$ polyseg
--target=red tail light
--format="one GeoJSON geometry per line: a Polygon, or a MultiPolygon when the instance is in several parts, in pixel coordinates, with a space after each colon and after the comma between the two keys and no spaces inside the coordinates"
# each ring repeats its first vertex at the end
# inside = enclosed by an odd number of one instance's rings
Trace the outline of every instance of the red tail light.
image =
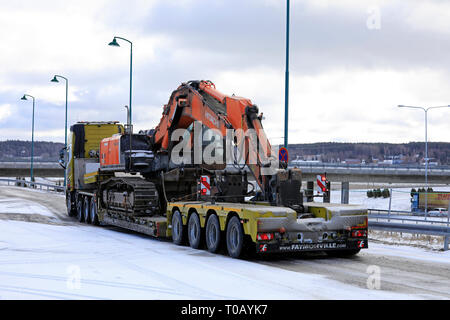
{"type": "Polygon", "coordinates": [[[366,237],[367,237],[367,230],[353,230],[351,233],[351,237],[355,238],[366,237]]]}

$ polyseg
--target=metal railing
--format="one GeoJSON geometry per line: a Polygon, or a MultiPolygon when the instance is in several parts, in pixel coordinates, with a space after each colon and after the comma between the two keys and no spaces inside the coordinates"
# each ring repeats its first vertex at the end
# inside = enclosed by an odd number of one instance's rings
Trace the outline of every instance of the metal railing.
{"type": "MultiPolygon", "coordinates": [[[[425,165],[411,164],[357,164],[335,163],[327,163],[323,162],[317,163],[297,163],[293,161],[289,163],[289,167],[290,166],[317,168],[345,168],[349,169],[353,168],[358,169],[387,169],[394,170],[399,169],[414,170],[418,170],[425,171],[425,165]]],[[[436,170],[434,171],[450,171],[450,165],[429,165],[428,171],[436,170]]]]}
{"type": "Polygon", "coordinates": [[[37,182],[27,181],[20,179],[14,179],[0,178],[0,183],[7,183],[5,184],[9,186],[11,185],[20,187],[24,187],[41,190],[48,191],[60,192],[64,193],[65,191],[65,187],[54,184],[45,183],[37,182]]]}
{"type": "MultiPolygon", "coordinates": [[[[314,174],[326,172],[330,174],[346,174],[344,175],[353,174],[379,176],[392,176],[394,175],[399,177],[416,176],[424,175],[426,170],[424,166],[412,165],[363,165],[324,163],[318,164],[303,164],[289,165],[290,168],[296,167],[301,169],[305,173],[314,174]]],[[[434,166],[427,169],[428,176],[442,179],[450,176],[450,166],[434,166]]]]}
{"type": "Polygon", "coordinates": [[[450,232],[450,217],[439,220],[428,219],[426,220],[417,218],[417,216],[412,214],[412,212],[402,211],[376,210],[370,209],[368,210],[369,224],[369,228],[376,230],[395,232],[403,233],[418,234],[441,236],[444,238],[444,251],[449,250],[450,232]]]}

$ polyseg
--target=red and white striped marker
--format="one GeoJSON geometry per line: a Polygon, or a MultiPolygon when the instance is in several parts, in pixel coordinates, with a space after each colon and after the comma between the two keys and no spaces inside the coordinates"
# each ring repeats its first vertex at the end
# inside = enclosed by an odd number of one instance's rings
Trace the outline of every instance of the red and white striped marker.
{"type": "Polygon", "coordinates": [[[326,181],[326,177],[322,175],[317,175],[317,187],[318,193],[321,193],[326,191],[327,190],[326,181]]]}
{"type": "Polygon", "coordinates": [[[211,194],[210,177],[208,176],[201,176],[200,179],[200,189],[201,195],[209,195],[211,194]]]}

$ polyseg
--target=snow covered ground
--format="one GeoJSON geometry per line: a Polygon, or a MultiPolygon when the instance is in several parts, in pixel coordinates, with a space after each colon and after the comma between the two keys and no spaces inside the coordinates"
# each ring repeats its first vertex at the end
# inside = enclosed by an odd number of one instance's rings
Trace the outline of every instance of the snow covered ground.
{"type": "Polygon", "coordinates": [[[35,202],[18,198],[9,198],[5,199],[0,199],[0,213],[8,213],[29,214],[31,213],[52,217],[55,216],[50,212],[49,212],[47,208],[35,202]]]}
{"type": "Polygon", "coordinates": [[[271,259],[267,261],[253,260],[236,260],[220,254],[211,254],[206,251],[177,246],[168,241],[164,241],[110,227],[97,227],[79,223],[64,216],[64,199],[59,196],[22,188],[0,187],[0,299],[256,299],[433,299],[450,298],[450,252],[433,252],[415,248],[387,246],[375,243],[352,259],[321,257],[271,259]],[[25,212],[22,216],[37,214],[44,218],[38,222],[18,221],[9,213],[25,212]],[[369,281],[379,267],[381,287],[369,289],[369,281]],[[4,200],[14,195],[14,202],[4,200]]]}
{"type": "Polygon", "coordinates": [[[334,299],[351,299],[363,296],[370,299],[391,298],[414,298],[406,295],[357,288],[327,279],[322,276],[297,273],[267,266],[252,262],[232,259],[228,257],[176,246],[171,243],[106,229],[86,226],[76,226],[64,227],[13,221],[0,221],[0,241],[2,252],[0,259],[0,298],[5,299],[53,298],[86,299],[334,299]]]}

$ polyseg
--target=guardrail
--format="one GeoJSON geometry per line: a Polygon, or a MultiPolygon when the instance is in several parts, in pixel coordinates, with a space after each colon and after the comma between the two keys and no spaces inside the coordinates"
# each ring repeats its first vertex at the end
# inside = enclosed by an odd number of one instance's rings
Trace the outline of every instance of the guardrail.
{"type": "MultiPolygon", "coordinates": [[[[389,169],[393,170],[398,169],[422,170],[425,171],[425,165],[409,164],[356,164],[334,163],[326,163],[322,162],[318,163],[306,163],[291,161],[288,166],[306,167],[317,168],[346,168],[369,169],[389,169]]],[[[429,165],[428,170],[429,172],[434,170],[439,171],[450,171],[450,165],[429,165]]]]}
{"type": "Polygon", "coordinates": [[[409,211],[393,211],[377,209],[369,209],[369,218],[375,219],[380,220],[378,219],[399,220],[403,222],[406,221],[419,223],[432,224],[430,225],[437,224],[444,224],[450,227],[450,216],[427,216],[415,214],[409,211]],[[420,217],[424,217],[426,219],[420,219],[420,217]]]}
{"type": "Polygon", "coordinates": [[[449,217],[447,217],[447,221],[443,220],[423,219],[417,219],[411,212],[401,211],[390,212],[390,214],[379,214],[388,212],[388,210],[369,210],[369,228],[377,230],[405,233],[430,235],[441,236],[444,238],[444,251],[449,250],[450,232],[450,224],[449,217]]]}
{"type": "Polygon", "coordinates": [[[19,179],[12,179],[0,178],[0,182],[6,182],[8,186],[11,185],[22,187],[26,187],[34,189],[44,190],[48,191],[61,192],[65,192],[65,187],[63,186],[59,186],[55,184],[51,184],[36,182],[27,181],[19,179]]]}

